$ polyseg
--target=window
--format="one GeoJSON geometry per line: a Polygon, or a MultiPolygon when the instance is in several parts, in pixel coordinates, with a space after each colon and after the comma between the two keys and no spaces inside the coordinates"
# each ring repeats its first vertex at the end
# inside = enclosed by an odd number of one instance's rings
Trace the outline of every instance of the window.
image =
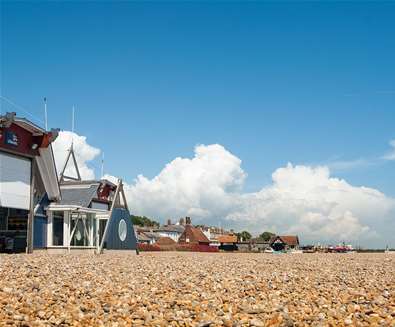
{"type": "Polygon", "coordinates": [[[71,213],[71,221],[70,230],[74,232],[71,239],[71,246],[95,246],[96,242],[95,243],[96,232],[95,215],[90,213],[71,213]]]}
{"type": "Polygon", "coordinates": [[[53,212],[53,245],[56,246],[63,246],[63,234],[64,224],[63,226],[64,220],[64,212],[53,212]]]}
{"type": "Polygon", "coordinates": [[[27,229],[27,224],[29,211],[21,209],[14,209],[10,208],[8,212],[8,224],[7,228],[8,230],[19,231],[26,231],[27,229]]]}

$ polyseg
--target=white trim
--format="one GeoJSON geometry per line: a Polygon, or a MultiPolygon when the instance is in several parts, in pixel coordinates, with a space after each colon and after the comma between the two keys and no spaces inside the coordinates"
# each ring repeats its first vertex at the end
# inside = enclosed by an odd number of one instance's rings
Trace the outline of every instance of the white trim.
{"type": "Polygon", "coordinates": [[[99,185],[99,183],[97,182],[95,182],[91,184],[70,184],[72,185],[63,184],[61,185],[61,189],[88,189],[93,185],[99,185]]]}
{"type": "Polygon", "coordinates": [[[104,213],[108,213],[109,211],[99,209],[95,209],[83,207],[75,205],[65,205],[51,204],[46,208],[48,212],[49,211],[76,211],[86,213],[95,213],[99,214],[104,213]]]}
{"type": "Polygon", "coordinates": [[[39,148],[40,156],[37,156],[36,159],[37,165],[46,191],[50,200],[56,200],[60,199],[60,192],[54,160],[52,152],[51,145],[47,148],[39,148]]]}
{"type": "Polygon", "coordinates": [[[63,245],[68,244],[69,240],[69,233],[70,219],[70,215],[68,211],[64,211],[63,214],[64,218],[63,225],[63,245]]]}
{"type": "Polygon", "coordinates": [[[52,232],[53,226],[53,212],[48,212],[47,214],[48,218],[47,227],[47,246],[52,246],[53,244],[53,237],[52,232]]]}

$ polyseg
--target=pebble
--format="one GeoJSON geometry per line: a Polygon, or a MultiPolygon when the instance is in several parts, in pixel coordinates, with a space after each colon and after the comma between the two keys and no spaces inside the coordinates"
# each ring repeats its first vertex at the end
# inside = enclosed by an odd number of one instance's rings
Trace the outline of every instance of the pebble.
{"type": "Polygon", "coordinates": [[[317,326],[395,326],[395,256],[382,254],[323,254],[283,255],[235,253],[187,253],[173,252],[143,253],[138,256],[120,253],[97,255],[50,255],[41,252],[30,255],[0,254],[0,325],[31,326],[59,325],[64,326],[164,326],[203,327],[224,326],[228,327],[261,326],[274,327],[317,326]]]}
{"type": "Polygon", "coordinates": [[[264,327],[265,325],[265,323],[261,320],[257,319],[253,319],[250,321],[250,325],[253,326],[260,327],[264,327]]]}

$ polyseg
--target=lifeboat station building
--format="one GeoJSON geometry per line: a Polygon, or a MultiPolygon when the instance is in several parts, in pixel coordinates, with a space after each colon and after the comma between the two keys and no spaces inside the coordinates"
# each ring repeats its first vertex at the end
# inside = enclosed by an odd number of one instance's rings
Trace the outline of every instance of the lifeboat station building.
{"type": "Polygon", "coordinates": [[[137,244],[121,180],[115,184],[106,180],[90,181],[81,180],[72,146],[59,179],[51,144],[57,138],[58,130],[47,131],[26,119],[17,117],[15,113],[8,113],[0,116],[0,252],[26,252],[30,253],[34,250],[43,250],[56,253],[65,253],[78,251],[98,253],[108,250],[137,250],[137,244]],[[77,173],[76,177],[65,176],[66,167],[71,160],[77,173]]]}

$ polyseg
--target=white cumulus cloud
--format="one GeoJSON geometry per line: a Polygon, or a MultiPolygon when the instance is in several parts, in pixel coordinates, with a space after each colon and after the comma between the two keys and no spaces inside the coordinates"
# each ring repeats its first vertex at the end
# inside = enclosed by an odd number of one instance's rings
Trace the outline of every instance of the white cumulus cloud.
{"type": "Polygon", "coordinates": [[[215,144],[207,146],[201,145],[195,147],[195,155],[192,159],[186,158],[177,158],[168,164],[157,176],[151,180],[139,174],[134,184],[125,186],[125,191],[134,211],[139,214],[163,217],[179,217],[187,215],[202,218],[213,218],[213,214],[224,216],[234,204],[234,198],[242,188],[246,175],[240,166],[242,161],[229,152],[221,145],[215,144]]]}
{"type": "MultiPolygon", "coordinates": [[[[81,136],[75,133],[68,131],[61,131],[58,136],[56,140],[52,144],[55,160],[56,166],[59,174],[60,174],[64,164],[70,148],[72,142],[80,174],[82,179],[87,180],[95,178],[94,170],[92,168],[88,167],[88,163],[96,158],[100,154],[100,150],[88,144],[85,136],[81,136]]],[[[65,174],[72,177],[76,177],[76,172],[73,165],[71,157],[65,173],[65,174]]]]}
{"type": "MultiPolygon", "coordinates": [[[[168,218],[178,219],[183,216],[191,216],[194,223],[203,223],[241,230],[246,228],[255,234],[267,230],[282,234],[298,234],[304,243],[320,241],[325,242],[336,242],[343,241],[372,246],[386,246],[382,242],[392,241],[395,224],[394,216],[395,200],[372,188],[351,185],[345,180],[332,177],[327,166],[309,166],[289,164],[274,171],[272,175],[272,182],[261,188],[258,192],[248,193],[242,191],[247,175],[241,167],[241,160],[222,146],[217,144],[196,146],[193,158],[176,158],[170,162],[152,179],[140,175],[131,183],[124,182],[124,187],[130,209],[134,214],[145,215],[164,221],[168,218]]],[[[91,178],[94,173],[86,164],[99,154],[99,150],[89,145],[84,137],[75,136],[74,141],[76,153],[85,177],[91,178]]],[[[60,150],[63,154],[57,161],[64,160],[66,153],[61,147],[67,148],[71,141],[71,132],[64,132],[55,145],[55,154],[60,150]]],[[[105,178],[116,181],[113,176],[106,175],[105,178]]]]}
{"type": "Polygon", "coordinates": [[[328,167],[295,166],[288,164],[287,166],[276,170],[272,176],[272,183],[256,193],[245,194],[241,196],[240,209],[230,214],[227,218],[239,223],[244,221],[246,225],[259,229],[270,229],[279,233],[301,233],[306,240],[317,241],[352,241],[357,242],[377,237],[376,228],[381,225],[394,208],[394,200],[387,197],[379,191],[369,188],[352,186],[344,180],[331,177],[328,167]]]}

